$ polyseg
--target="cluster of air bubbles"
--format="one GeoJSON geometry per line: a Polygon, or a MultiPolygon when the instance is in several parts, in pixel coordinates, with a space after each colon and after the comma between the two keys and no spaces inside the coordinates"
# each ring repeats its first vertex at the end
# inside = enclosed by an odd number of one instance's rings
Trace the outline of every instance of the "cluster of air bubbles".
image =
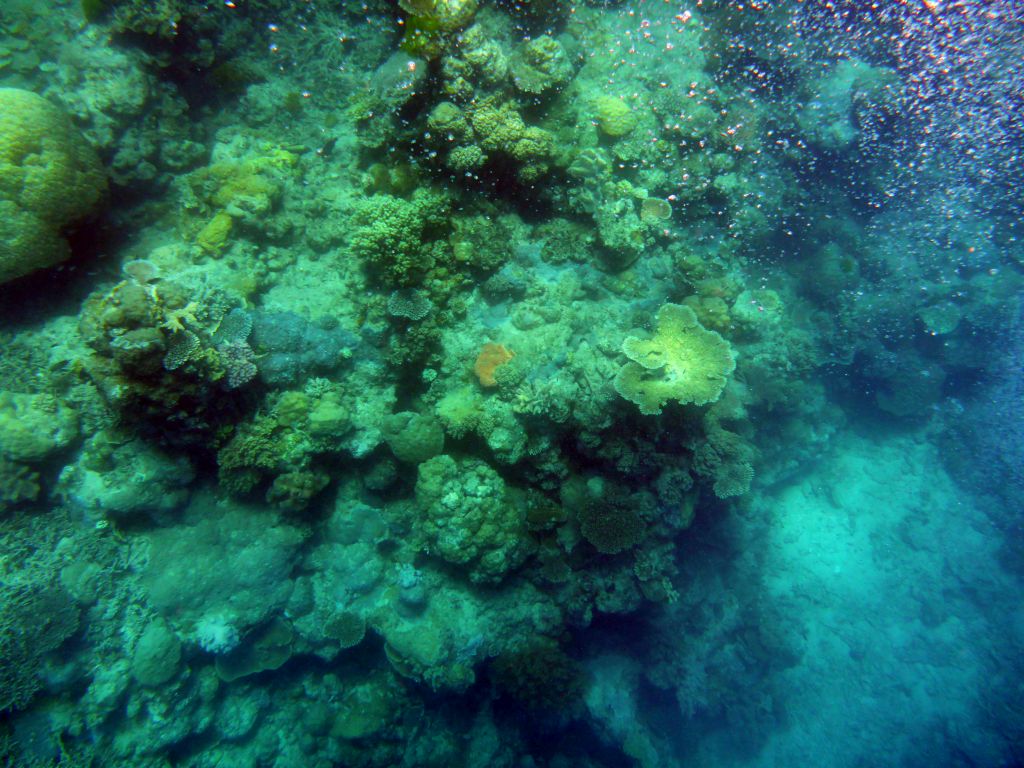
{"type": "Polygon", "coordinates": [[[958,177],[974,197],[988,196],[994,200],[1020,189],[1024,174],[1024,4],[1017,0],[916,0],[870,3],[857,0],[836,0],[803,4],[794,21],[801,35],[833,58],[856,57],[892,67],[901,75],[903,111],[910,121],[901,154],[908,167],[926,172],[958,177]]]}

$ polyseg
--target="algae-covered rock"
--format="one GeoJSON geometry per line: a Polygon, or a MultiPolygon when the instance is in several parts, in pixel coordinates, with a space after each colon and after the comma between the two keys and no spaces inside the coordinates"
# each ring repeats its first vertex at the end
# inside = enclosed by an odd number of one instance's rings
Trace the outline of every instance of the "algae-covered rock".
{"type": "Polygon", "coordinates": [[[616,391],[624,398],[637,404],[644,415],[658,415],[669,399],[684,404],[704,405],[718,400],[735,366],[735,357],[730,345],[716,332],[707,330],[699,323],[693,310],[688,307],[669,303],[662,306],[657,315],[657,331],[651,340],[629,336],[621,348],[630,361],[619,372],[615,380],[616,391]]]}
{"type": "Polygon", "coordinates": [[[370,737],[384,729],[391,723],[398,709],[399,697],[398,692],[387,675],[378,674],[368,680],[348,689],[338,704],[337,715],[331,730],[331,736],[346,740],[364,739],[370,737]]]}
{"type": "Polygon", "coordinates": [[[86,518],[115,520],[123,522],[134,521],[143,516],[158,517],[172,513],[185,505],[189,495],[188,488],[196,475],[187,457],[169,454],[139,439],[126,440],[108,432],[101,432],[87,441],[77,460],[65,468],[61,475],[58,490],[63,499],[86,518]]]}
{"type": "Polygon", "coordinates": [[[63,261],[71,255],[64,237],[65,230],[92,214],[105,195],[106,183],[104,171],[94,150],[83,138],[61,110],[36,93],[13,88],[0,88],[0,284],[63,261]]]}
{"type": "Polygon", "coordinates": [[[162,619],[156,619],[149,624],[137,643],[132,659],[132,674],[140,684],[149,687],[155,687],[166,683],[177,673],[181,658],[181,642],[162,619]]]}
{"type": "Polygon", "coordinates": [[[32,462],[42,460],[55,452],[68,446],[79,435],[79,421],[76,412],[50,395],[17,393],[0,391],[0,453],[14,461],[32,462]]]}
{"type": "Polygon", "coordinates": [[[215,664],[218,676],[227,683],[260,672],[279,669],[292,655],[293,630],[287,622],[275,619],[269,625],[258,632],[254,638],[227,654],[217,656],[215,664]]]}
{"type": "Polygon", "coordinates": [[[895,72],[885,67],[876,67],[856,59],[840,60],[819,79],[807,84],[804,105],[797,115],[797,121],[803,136],[818,148],[831,151],[842,151],[853,145],[861,137],[861,125],[865,118],[897,109],[899,81],[895,72]]]}

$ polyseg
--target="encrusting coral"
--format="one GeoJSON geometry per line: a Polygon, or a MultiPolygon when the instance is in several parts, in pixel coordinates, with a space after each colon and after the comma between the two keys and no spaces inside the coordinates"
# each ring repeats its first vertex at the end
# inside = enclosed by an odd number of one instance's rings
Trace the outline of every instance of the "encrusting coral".
{"type": "Polygon", "coordinates": [[[474,371],[482,387],[489,388],[497,386],[496,371],[514,358],[514,353],[500,344],[494,343],[487,343],[482,346],[474,364],[474,371]]]}

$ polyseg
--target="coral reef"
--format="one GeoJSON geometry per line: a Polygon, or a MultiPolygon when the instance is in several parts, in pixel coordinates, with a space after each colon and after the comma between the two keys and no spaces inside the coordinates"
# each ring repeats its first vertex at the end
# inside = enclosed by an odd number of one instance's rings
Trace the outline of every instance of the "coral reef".
{"type": "MultiPolygon", "coordinates": [[[[964,22],[971,9],[874,4],[886,22],[860,35],[813,25],[831,4],[508,2],[389,0],[343,3],[59,0],[52,6],[0,2],[0,763],[15,765],[204,766],[659,766],[787,762],[802,685],[829,659],[858,682],[910,658],[913,670],[932,660],[923,637],[965,674],[1014,681],[1000,660],[1021,656],[1013,639],[980,642],[978,655],[946,648],[984,627],[1008,639],[1014,611],[994,562],[1020,573],[1018,481],[1012,364],[994,365],[1002,344],[1018,353],[1023,256],[1013,147],[1020,145],[1019,108],[991,122],[1002,164],[958,122],[956,158],[977,157],[978,174],[954,179],[938,154],[942,91],[965,81],[985,97],[1016,38],[970,37],[1002,42],[977,80],[919,66],[953,66],[952,51],[900,61],[928,33],[964,22]],[[1008,545],[998,558],[976,542],[991,534],[957,501],[962,552],[921,534],[953,496],[902,484],[938,437],[1008,545]],[[899,548],[911,553],[913,596],[895,604],[907,623],[872,626],[870,649],[831,611],[836,599],[864,614],[899,548]],[[850,500],[866,477],[901,499],[884,526],[850,500]],[[854,432],[891,434],[914,450],[844,458],[854,432]],[[945,614],[972,599],[992,600],[988,614],[945,614]],[[984,473],[962,454],[965,440],[992,460],[984,473]],[[913,35],[892,20],[900,8],[912,15],[913,35]],[[806,539],[816,525],[836,536],[806,539]]],[[[934,702],[946,667],[929,664],[929,679],[855,691],[868,703],[903,689],[933,702],[918,761],[941,765],[932,748],[977,765],[1011,764],[1013,755],[973,749],[977,721],[934,702]]],[[[887,745],[892,724],[849,722],[844,729],[887,745]]],[[[1020,100],[1016,92],[974,102],[979,113],[1020,100]]],[[[899,759],[868,750],[850,757],[863,765],[899,759]]]]}

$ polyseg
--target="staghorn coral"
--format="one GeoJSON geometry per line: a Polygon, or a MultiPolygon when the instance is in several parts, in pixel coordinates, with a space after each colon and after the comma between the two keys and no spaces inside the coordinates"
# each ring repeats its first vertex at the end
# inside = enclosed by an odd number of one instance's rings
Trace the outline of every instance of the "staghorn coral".
{"type": "Polygon", "coordinates": [[[653,338],[646,340],[631,336],[625,339],[621,348],[630,361],[619,372],[615,380],[616,391],[624,398],[638,405],[644,415],[658,415],[669,399],[684,404],[701,405],[717,401],[735,367],[735,357],[730,345],[717,333],[701,326],[693,310],[686,306],[668,303],[662,306],[656,315],[657,331],[653,338]]]}

